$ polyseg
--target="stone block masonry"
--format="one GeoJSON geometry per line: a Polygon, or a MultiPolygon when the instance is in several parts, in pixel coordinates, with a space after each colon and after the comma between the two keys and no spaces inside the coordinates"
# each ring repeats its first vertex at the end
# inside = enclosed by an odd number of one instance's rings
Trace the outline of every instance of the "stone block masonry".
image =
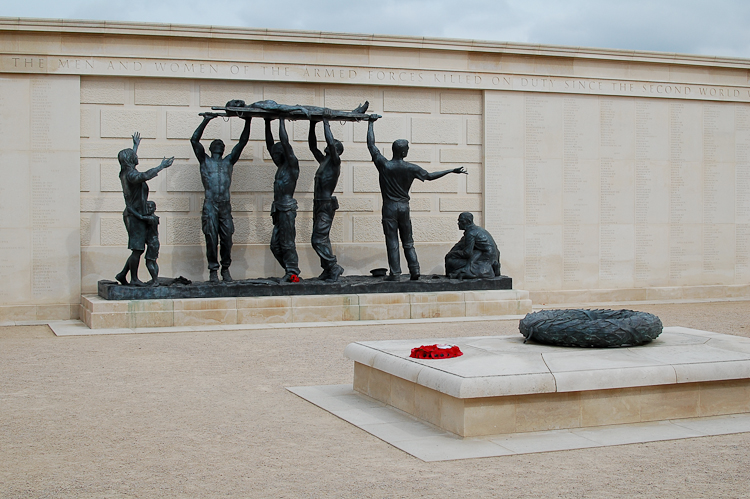
{"type": "Polygon", "coordinates": [[[351,294],[335,294],[323,295],[187,298],[136,300],[106,300],[96,295],[85,295],[81,297],[80,313],[82,321],[92,329],[192,326],[208,326],[242,324],[317,322],[495,316],[522,315],[532,310],[527,292],[512,290],[488,291],[351,294]]]}

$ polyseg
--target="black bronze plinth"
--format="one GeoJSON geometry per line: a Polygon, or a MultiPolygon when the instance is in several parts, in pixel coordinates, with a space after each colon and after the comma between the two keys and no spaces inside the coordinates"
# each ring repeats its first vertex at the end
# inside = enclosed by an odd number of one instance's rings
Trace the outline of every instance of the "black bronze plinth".
{"type": "Polygon", "coordinates": [[[295,283],[285,282],[277,278],[238,280],[216,284],[208,282],[197,282],[189,284],[181,284],[179,280],[169,285],[161,285],[157,287],[140,287],[124,286],[113,281],[103,280],[98,282],[98,296],[110,300],[168,299],[197,298],[246,297],[351,294],[462,291],[512,290],[512,279],[506,275],[488,279],[459,280],[437,275],[423,276],[419,281],[412,281],[407,278],[399,282],[385,280],[381,277],[363,276],[342,276],[336,282],[311,279],[295,283]]]}

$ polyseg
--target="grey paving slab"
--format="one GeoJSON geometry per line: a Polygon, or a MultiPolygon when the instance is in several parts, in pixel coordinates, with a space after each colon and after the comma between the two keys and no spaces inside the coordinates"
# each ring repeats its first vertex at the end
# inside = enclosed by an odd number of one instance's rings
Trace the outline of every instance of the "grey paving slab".
{"type": "MultiPolygon", "coordinates": [[[[709,338],[716,337],[722,337],[726,335],[718,333],[711,331],[702,330],[680,326],[672,326],[664,329],[665,331],[670,330],[669,331],[693,335],[701,337],[709,338]]],[[[748,340],[748,338],[741,338],[744,340],[748,340]]]]}
{"type": "Polygon", "coordinates": [[[297,387],[286,388],[293,393],[321,407],[330,412],[336,411],[357,410],[362,410],[372,408],[385,408],[385,404],[371,398],[359,396],[352,389],[352,385],[327,385],[323,386],[297,387]]]}
{"type": "Polygon", "coordinates": [[[707,344],[712,348],[732,350],[737,352],[750,353],[750,339],[744,338],[737,338],[741,341],[735,341],[733,337],[729,339],[722,337],[718,338],[712,338],[708,339],[707,344]]]}
{"type": "Polygon", "coordinates": [[[363,425],[360,428],[377,437],[395,446],[398,442],[409,441],[426,437],[437,437],[441,436],[448,437],[453,437],[450,433],[428,424],[414,420],[407,415],[403,415],[404,419],[398,422],[363,425]]]}
{"type": "Polygon", "coordinates": [[[559,347],[534,343],[524,343],[524,338],[519,334],[515,335],[501,336],[490,336],[467,338],[462,339],[467,345],[490,352],[505,353],[541,354],[545,352],[556,351],[565,351],[569,349],[563,347],[559,347]]]}
{"type": "Polygon", "coordinates": [[[725,348],[731,344],[741,343],[733,338],[729,337],[725,341],[724,348],[714,348],[710,341],[700,345],[685,345],[667,346],[652,349],[646,348],[641,351],[642,357],[664,364],[696,364],[712,362],[724,362],[733,361],[750,360],[750,354],[732,349],[725,348]]]}
{"type": "Polygon", "coordinates": [[[542,356],[536,353],[492,353],[480,350],[478,354],[467,355],[470,349],[466,349],[465,354],[468,360],[464,360],[460,357],[450,372],[462,377],[481,376],[498,376],[528,374],[548,374],[549,370],[542,356]]]}
{"type": "Polygon", "coordinates": [[[286,388],[291,392],[397,448],[424,461],[444,461],[570,450],[729,434],[750,432],[750,414],[735,415],[572,429],[510,434],[482,437],[462,438],[356,392],[348,384],[337,385],[286,388]]]}
{"type": "Polygon", "coordinates": [[[663,362],[644,355],[644,350],[648,349],[648,344],[638,349],[569,349],[546,352],[542,354],[545,362],[551,371],[556,373],[563,372],[587,370],[603,370],[635,368],[639,368],[663,365],[663,362]]]}
{"type": "Polygon", "coordinates": [[[576,429],[570,429],[571,433],[606,446],[618,445],[687,438],[706,436],[705,434],[682,426],[675,425],[669,421],[657,421],[655,422],[605,426],[576,429]]]}
{"type": "Polygon", "coordinates": [[[401,421],[392,411],[391,414],[387,414],[388,410],[389,409],[383,408],[387,413],[375,413],[375,411],[369,408],[365,409],[352,409],[336,410],[328,411],[337,416],[359,427],[366,425],[401,422],[401,421]]]}
{"type": "MultiPolygon", "coordinates": [[[[712,338],[693,333],[702,333],[703,331],[694,330],[687,328],[675,327],[671,327],[664,330],[661,335],[647,345],[650,348],[655,348],[680,344],[688,345],[689,344],[705,344],[712,338]]],[[[637,350],[641,347],[631,347],[627,350],[637,350]]]]}
{"type": "Polygon", "coordinates": [[[405,452],[424,461],[430,462],[435,461],[448,461],[475,458],[504,456],[514,454],[513,452],[490,441],[482,439],[462,439],[451,436],[433,436],[396,442],[390,444],[405,452]]]}
{"type": "Polygon", "coordinates": [[[510,450],[514,453],[520,454],[566,450],[586,448],[603,446],[604,445],[576,434],[567,429],[565,430],[556,430],[504,435],[496,438],[490,438],[490,441],[510,450]]]}
{"type": "Polygon", "coordinates": [[[671,423],[706,435],[718,435],[750,432],[750,416],[743,414],[689,419],[672,420],[671,423]]]}

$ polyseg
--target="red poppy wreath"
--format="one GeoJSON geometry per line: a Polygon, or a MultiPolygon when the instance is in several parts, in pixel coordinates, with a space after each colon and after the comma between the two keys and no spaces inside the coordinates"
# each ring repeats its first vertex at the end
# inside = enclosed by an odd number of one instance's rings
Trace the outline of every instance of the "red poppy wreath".
{"type": "Polygon", "coordinates": [[[441,359],[458,357],[463,355],[458,346],[445,344],[437,344],[433,345],[425,345],[411,349],[410,357],[420,359],[441,359]]]}

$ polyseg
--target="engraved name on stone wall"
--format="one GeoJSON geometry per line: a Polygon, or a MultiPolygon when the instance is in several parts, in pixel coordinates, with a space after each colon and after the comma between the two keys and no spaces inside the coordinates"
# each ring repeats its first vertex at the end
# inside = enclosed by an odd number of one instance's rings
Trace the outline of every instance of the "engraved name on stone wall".
{"type": "Polygon", "coordinates": [[[745,283],[750,279],[748,237],[750,226],[750,108],[747,104],[685,101],[657,101],[634,98],[524,94],[490,92],[485,95],[486,128],[485,185],[485,226],[503,243],[504,265],[525,289],[609,289],[654,286],[680,286],[745,283]]]}
{"type": "Polygon", "coordinates": [[[31,303],[46,304],[75,303],[80,291],[79,172],[78,104],[76,100],[80,92],[78,79],[68,76],[55,79],[33,76],[0,78],[0,112],[3,117],[1,129],[5,140],[0,145],[0,168],[10,180],[0,187],[0,233],[0,278],[5,284],[0,294],[5,306],[31,303]]]}

